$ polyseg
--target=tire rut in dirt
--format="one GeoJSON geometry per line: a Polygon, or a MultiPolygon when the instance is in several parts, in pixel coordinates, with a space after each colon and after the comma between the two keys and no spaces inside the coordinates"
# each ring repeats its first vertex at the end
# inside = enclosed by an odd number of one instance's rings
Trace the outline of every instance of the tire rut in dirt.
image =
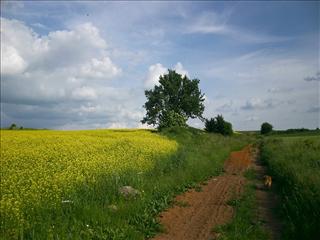
{"type": "Polygon", "coordinates": [[[232,219],[234,212],[233,208],[227,204],[229,200],[240,196],[242,192],[244,184],[246,182],[242,174],[249,166],[251,162],[251,158],[250,145],[242,150],[237,152],[233,152],[225,163],[224,168],[225,174],[221,176],[215,177],[207,181],[206,184],[202,187],[202,191],[198,192],[193,189],[175,198],[175,202],[181,202],[186,203],[184,207],[177,205],[160,214],[160,221],[165,227],[166,232],[155,237],[154,240],[207,240],[214,237],[213,228],[216,226],[224,224],[228,222],[232,219]]]}

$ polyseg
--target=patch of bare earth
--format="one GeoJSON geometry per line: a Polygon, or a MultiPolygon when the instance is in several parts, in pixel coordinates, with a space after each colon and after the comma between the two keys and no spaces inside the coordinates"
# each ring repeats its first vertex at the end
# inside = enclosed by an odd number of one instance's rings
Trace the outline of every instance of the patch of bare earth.
{"type": "Polygon", "coordinates": [[[265,188],[263,184],[263,177],[267,172],[266,167],[260,162],[259,157],[258,149],[255,149],[253,161],[253,167],[256,171],[259,182],[256,186],[256,196],[258,208],[257,211],[257,217],[258,221],[262,222],[265,228],[269,231],[271,235],[271,239],[275,240],[280,239],[281,231],[281,224],[278,219],[274,215],[275,209],[280,201],[275,194],[270,190],[265,188]]]}
{"type": "Polygon", "coordinates": [[[229,159],[225,162],[224,169],[225,173],[222,175],[211,179],[204,183],[200,192],[193,189],[183,194],[176,197],[175,201],[177,204],[160,215],[160,222],[165,226],[165,232],[152,239],[156,240],[206,240],[215,238],[215,233],[211,230],[216,226],[227,223],[232,219],[234,212],[233,208],[227,204],[228,201],[241,194],[246,180],[241,174],[248,168],[252,161],[252,155],[251,146],[247,146],[243,150],[231,153],[229,159]]]}

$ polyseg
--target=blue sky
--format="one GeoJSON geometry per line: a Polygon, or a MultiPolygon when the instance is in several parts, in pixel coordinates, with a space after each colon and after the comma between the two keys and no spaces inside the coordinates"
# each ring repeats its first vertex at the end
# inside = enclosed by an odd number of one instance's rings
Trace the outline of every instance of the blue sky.
{"type": "MultiPolygon", "coordinates": [[[[204,117],[210,117],[221,114],[239,130],[258,129],[263,121],[267,121],[273,124],[275,128],[282,129],[303,127],[314,128],[319,127],[319,93],[320,89],[319,50],[319,2],[305,1],[282,2],[252,1],[226,2],[222,1],[210,2],[105,2],[97,1],[25,2],[1,1],[1,126],[4,127],[13,122],[26,127],[40,127],[60,129],[79,129],[129,127],[145,127],[139,123],[146,111],[141,107],[145,101],[144,90],[154,87],[160,74],[164,74],[168,68],[174,69],[178,72],[200,80],[200,86],[206,97],[204,117]]],[[[202,128],[203,124],[198,120],[190,120],[191,125],[202,128]]]]}

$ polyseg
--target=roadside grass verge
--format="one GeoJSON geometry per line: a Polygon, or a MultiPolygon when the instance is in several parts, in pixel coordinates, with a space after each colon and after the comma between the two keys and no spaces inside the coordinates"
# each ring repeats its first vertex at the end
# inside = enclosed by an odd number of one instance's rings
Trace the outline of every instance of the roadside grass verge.
{"type": "Polygon", "coordinates": [[[266,240],[270,239],[269,235],[263,227],[261,222],[257,221],[257,206],[254,181],[256,180],[256,174],[254,170],[250,168],[244,174],[244,175],[248,181],[244,188],[244,190],[241,197],[232,199],[227,203],[231,206],[234,207],[235,215],[230,223],[223,225],[212,230],[218,234],[218,239],[221,240],[266,240]]]}
{"type": "Polygon", "coordinates": [[[276,193],[281,197],[280,214],[284,224],[282,239],[317,239],[320,235],[320,157],[320,135],[316,136],[308,136],[303,135],[292,137],[268,137],[263,139],[261,149],[261,159],[267,164],[269,173],[277,183],[276,193]]]}
{"type": "MultiPolygon", "coordinates": [[[[10,195],[10,190],[1,191],[1,212],[7,214],[1,220],[1,239],[133,239],[143,239],[153,236],[162,229],[155,217],[172,203],[174,196],[192,187],[196,187],[198,183],[221,173],[224,161],[231,151],[239,150],[252,141],[251,137],[240,135],[229,137],[213,134],[208,134],[200,130],[192,129],[169,129],[161,133],[153,131],[104,130],[94,131],[49,131],[42,133],[38,131],[17,131],[11,136],[4,133],[1,138],[2,152],[9,170],[20,167],[23,161],[29,161],[31,165],[25,178],[20,177],[19,181],[25,182],[27,188],[23,191],[31,191],[29,183],[29,176],[37,177],[32,183],[32,187],[42,186],[45,182],[43,192],[49,194],[59,194],[64,198],[44,199],[41,191],[39,197],[28,195],[34,199],[20,198],[21,206],[18,217],[7,211],[4,204],[14,203],[16,195],[10,195]],[[144,133],[152,141],[150,134],[154,134],[155,138],[165,138],[178,145],[176,151],[156,156],[149,153],[150,148],[146,148],[143,144],[145,140],[144,133]],[[57,173],[62,173],[71,169],[75,178],[80,177],[79,184],[63,185],[57,188],[49,181],[43,182],[43,179],[55,179],[57,173]],[[139,190],[141,194],[135,198],[125,199],[119,192],[119,188],[128,185],[139,190]],[[108,172],[103,172],[103,157],[114,156],[114,165],[110,164],[112,171],[108,172]],[[84,159],[88,158],[83,167],[74,168],[72,164],[73,158],[84,159]],[[51,153],[43,156],[44,151],[40,151],[43,147],[51,153]],[[11,157],[11,149],[17,151],[16,157],[11,157]],[[13,202],[5,202],[9,196],[13,202]],[[62,166],[55,162],[61,161],[62,166]],[[38,169],[40,163],[43,169],[38,169]],[[101,160],[95,162],[96,157],[101,160]]],[[[1,173],[2,183],[7,184],[8,176],[1,173]]],[[[69,175],[63,175],[68,179],[72,180],[69,175]]],[[[16,177],[14,170],[10,176],[16,177]]],[[[159,147],[154,145],[155,150],[159,147]]]]}

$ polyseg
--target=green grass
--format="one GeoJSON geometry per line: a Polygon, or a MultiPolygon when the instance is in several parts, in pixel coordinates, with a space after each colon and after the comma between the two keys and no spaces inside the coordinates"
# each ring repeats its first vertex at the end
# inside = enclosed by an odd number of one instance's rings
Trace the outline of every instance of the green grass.
{"type": "Polygon", "coordinates": [[[256,213],[257,209],[257,205],[255,191],[255,187],[253,182],[256,178],[256,174],[253,169],[249,169],[243,174],[250,182],[245,185],[245,189],[240,198],[231,199],[228,203],[230,206],[234,207],[235,215],[231,222],[213,229],[215,232],[219,233],[218,240],[266,240],[271,239],[269,235],[263,227],[261,222],[257,222],[257,217],[256,213]]]}
{"type": "Polygon", "coordinates": [[[316,136],[307,136],[303,134],[292,137],[268,137],[263,140],[261,150],[261,155],[262,159],[268,166],[269,174],[273,177],[277,187],[276,192],[281,196],[281,216],[284,222],[284,226],[282,239],[317,239],[320,235],[320,145],[320,135],[316,136]]]}
{"type": "MultiPolygon", "coordinates": [[[[141,131],[134,132],[130,131],[47,131],[45,136],[39,131],[14,131],[12,137],[1,134],[2,150],[6,141],[15,147],[7,151],[17,151],[20,157],[14,158],[6,157],[7,164],[17,167],[24,161],[31,161],[35,159],[41,159],[41,167],[45,169],[50,168],[50,172],[39,171],[37,162],[28,170],[31,176],[39,174],[40,177],[35,179],[35,187],[50,173],[49,179],[54,178],[56,173],[60,173],[68,179],[74,179],[67,175],[63,175],[64,171],[76,172],[72,163],[73,159],[88,153],[87,165],[84,158],[80,159],[79,171],[84,171],[81,180],[72,185],[62,185],[57,189],[66,195],[69,202],[54,204],[48,199],[20,199],[22,203],[21,214],[23,222],[16,226],[8,225],[8,218],[1,218],[1,239],[8,239],[144,239],[154,235],[162,229],[156,219],[157,215],[171,204],[175,195],[184,191],[191,187],[196,187],[198,183],[221,173],[224,161],[231,151],[238,150],[251,142],[252,138],[242,135],[228,137],[212,134],[207,134],[202,131],[193,129],[171,129],[161,133],[141,131]],[[137,148],[139,142],[143,143],[145,134],[153,142],[152,133],[156,139],[163,138],[176,143],[178,147],[174,153],[154,155],[152,148],[141,145],[137,148]],[[118,188],[125,185],[130,185],[142,192],[136,199],[126,200],[119,194],[118,188]],[[119,161],[110,162],[110,168],[115,164],[120,171],[107,171],[109,165],[103,162],[104,157],[108,159],[109,154],[119,161]],[[46,155],[40,149],[49,138],[53,142],[45,146],[50,153],[46,155]],[[138,159],[141,155],[150,157],[142,159],[148,167],[140,166],[138,159]],[[97,156],[99,167],[93,164],[92,155],[97,156]],[[32,147],[24,149],[23,144],[32,147]],[[109,206],[116,205],[116,210],[109,206]],[[57,165],[59,161],[63,166],[57,165]],[[65,161],[71,161],[69,165],[65,161]]],[[[28,175],[21,175],[20,181],[28,183],[28,175]]],[[[47,183],[46,193],[50,194],[52,186],[47,183]]],[[[8,177],[1,174],[1,180],[5,184],[8,177]]],[[[1,202],[9,195],[4,196],[1,191],[1,202]]],[[[15,172],[11,172],[10,176],[14,176],[15,172]]],[[[156,144],[153,149],[157,149],[156,144]]]]}
{"type": "Polygon", "coordinates": [[[320,135],[320,131],[318,130],[308,130],[310,131],[300,132],[292,132],[274,131],[269,135],[276,137],[310,137],[319,137],[320,135]]]}

